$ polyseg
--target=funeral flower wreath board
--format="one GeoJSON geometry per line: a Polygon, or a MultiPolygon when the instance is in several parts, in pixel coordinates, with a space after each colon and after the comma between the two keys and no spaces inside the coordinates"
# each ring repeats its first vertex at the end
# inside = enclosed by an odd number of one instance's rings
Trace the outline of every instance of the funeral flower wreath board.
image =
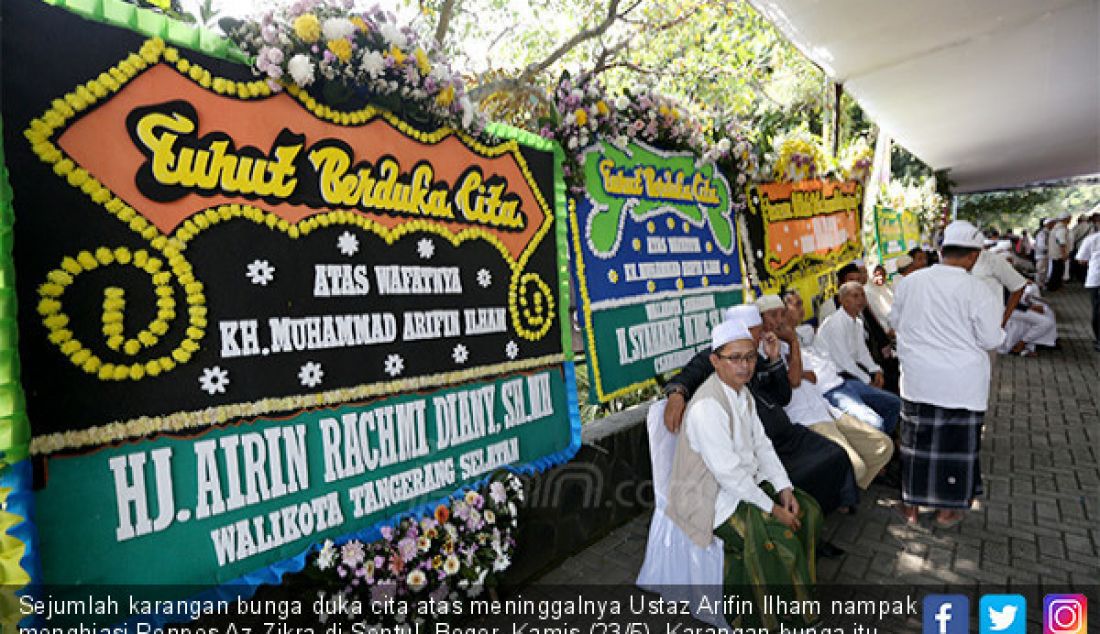
{"type": "MultiPolygon", "coordinates": [[[[301,568],[323,542],[371,544],[401,516],[427,516],[455,493],[478,489],[498,469],[538,470],[569,459],[579,446],[579,423],[564,298],[565,202],[560,149],[552,141],[499,125],[482,132],[463,112],[420,107],[426,100],[441,106],[439,91],[463,94],[443,59],[419,56],[373,13],[336,17],[332,5],[313,4],[327,49],[340,60],[346,43],[363,56],[387,39],[393,61],[446,85],[377,106],[377,93],[329,103],[327,92],[259,66],[223,39],[118,0],[95,3],[4,2],[5,56],[39,60],[33,65],[5,64],[3,101],[4,223],[19,227],[1,246],[9,350],[5,388],[12,404],[4,448],[8,532],[22,546],[6,550],[7,579],[55,584],[187,584],[254,587],[301,568]],[[70,540],[70,526],[80,517],[82,540],[70,540]]],[[[345,74],[341,86],[357,88],[364,78],[345,74]]]]}

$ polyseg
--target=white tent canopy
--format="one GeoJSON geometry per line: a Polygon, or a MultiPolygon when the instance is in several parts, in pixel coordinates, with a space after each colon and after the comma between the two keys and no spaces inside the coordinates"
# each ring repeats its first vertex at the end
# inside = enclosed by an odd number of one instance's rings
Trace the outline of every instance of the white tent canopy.
{"type": "Polygon", "coordinates": [[[985,190],[1100,172],[1100,0],[751,0],[752,4],[863,107],[870,117],[903,146],[935,169],[948,169],[960,192],[985,190]]]}

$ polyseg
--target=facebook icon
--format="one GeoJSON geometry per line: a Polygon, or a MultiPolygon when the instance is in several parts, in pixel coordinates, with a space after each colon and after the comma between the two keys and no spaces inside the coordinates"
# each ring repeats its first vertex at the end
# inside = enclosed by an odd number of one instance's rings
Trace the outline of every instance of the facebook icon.
{"type": "Polygon", "coordinates": [[[968,597],[961,595],[926,595],[923,601],[923,634],[969,634],[969,602],[968,597]]]}

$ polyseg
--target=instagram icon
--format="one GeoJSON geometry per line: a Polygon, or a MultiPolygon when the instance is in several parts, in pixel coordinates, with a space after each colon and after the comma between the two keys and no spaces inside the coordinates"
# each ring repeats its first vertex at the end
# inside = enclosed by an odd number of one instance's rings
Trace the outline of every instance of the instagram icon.
{"type": "Polygon", "coordinates": [[[1051,594],[1044,597],[1044,634],[1087,634],[1087,600],[1084,595],[1076,594],[1051,594]]]}

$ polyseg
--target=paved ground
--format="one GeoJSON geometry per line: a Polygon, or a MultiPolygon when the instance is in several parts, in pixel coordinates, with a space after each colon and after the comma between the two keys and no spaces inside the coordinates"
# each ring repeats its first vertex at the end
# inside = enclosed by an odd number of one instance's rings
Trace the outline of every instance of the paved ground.
{"type": "MultiPolygon", "coordinates": [[[[917,528],[906,527],[889,509],[900,500],[898,491],[875,485],[864,495],[859,513],[853,516],[834,514],[825,521],[824,537],[848,552],[845,556],[819,563],[819,584],[1000,584],[1049,588],[1100,584],[1100,389],[1100,355],[1092,350],[1089,296],[1078,286],[1072,286],[1049,297],[1059,319],[1060,350],[1042,350],[1038,358],[1002,357],[986,422],[982,458],[986,496],[963,524],[949,530],[933,529],[928,515],[917,528]]],[[[538,584],[632,584],[642,563],[650,516],[647,512],[540,578],[538,584]]]]}

